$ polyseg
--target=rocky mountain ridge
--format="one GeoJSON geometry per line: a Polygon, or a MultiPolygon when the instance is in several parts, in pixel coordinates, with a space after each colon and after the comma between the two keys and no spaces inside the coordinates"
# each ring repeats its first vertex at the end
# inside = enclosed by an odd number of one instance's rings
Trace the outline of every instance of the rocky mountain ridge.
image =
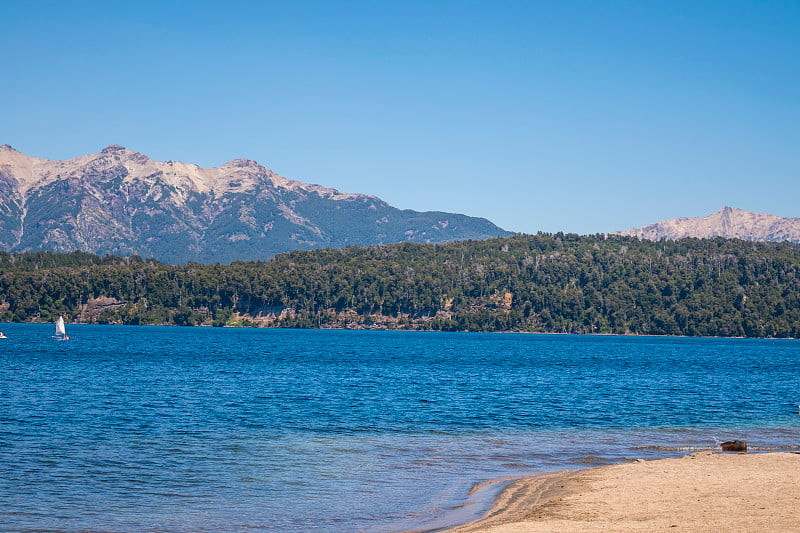
{"type": "Polygon", "coordinates": [[[637,237],[641,239],[654,240],[668,239],[675,240],[688,237],[703,238],[723,237],[754,241],[778,242],[783,241],[800,242],[800,218],[785,218],[770,214],[750,212],[726,206],[706,217],[678,218],[650,224],[643,227],[618,232],[614,234],[637,237]]]}
{"type": "Polygon", "coordinates": [[[284,178],[252,160],[236,159],[211,169],[188,163],[156,160],[118,145],[110,145],[98,153],[57,161],[28,156],[6,145],[0,147],[0,249],[8,251],[50,250],[60,252],[79,250],[100,254],[137,255],[178,263],[193,261],[205,263],[266,259],[289,250],[403,242],[441,242],[511,235],[487,220],[453,213],[402,211],[373,196],[343,193],[333,189],[284,178]]]}

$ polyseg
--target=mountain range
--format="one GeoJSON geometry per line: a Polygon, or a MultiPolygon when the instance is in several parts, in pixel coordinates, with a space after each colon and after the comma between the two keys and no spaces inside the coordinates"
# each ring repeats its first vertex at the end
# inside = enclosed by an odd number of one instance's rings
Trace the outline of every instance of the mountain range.
{"type": "Polygon", "coordinates": [[[615,233],[620,235],[633,236],[643,239],[652,240],[670,239],[675,240],[688,237],[703,238],[723,237],[754,241],[768,241],[777,242],[781,241],[800,242],[800,218],[783,218],[771,214],[750,212],[726,206],[706,217],[678,218],[655,223],[642,227],[615,233]]]}
{"type": "Polygon", "coordinates": [[[55,252],[84,251],[102,255],[139,255],[170,263],[226,263],[236,260],[261,260],[289,250],[385,244],[408,241],[434,243],[512,235],[487,220],[459,214],[396,209],[375,196],[342,193],[334,189],[287,179],[251,160],[236,159],[214,168],[203,168],[194,164],[156,160],[118,145],[111,145],[96,153],[66,160],[49,160],[26,155],[5,144],[0,147],[0,249],[8,251],[50,250],[55,252]]]}

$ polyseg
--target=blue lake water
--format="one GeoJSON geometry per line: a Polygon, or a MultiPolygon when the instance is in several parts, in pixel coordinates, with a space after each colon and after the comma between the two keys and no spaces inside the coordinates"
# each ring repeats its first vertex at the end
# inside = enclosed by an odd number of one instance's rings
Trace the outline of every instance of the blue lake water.
{"type": "Polygon", "coordinates": [[[667,457],[715,447],[721,440],[746,439],[753,450],[797,449],[800,444],[800,341],[631,337],[95,326],[68,325],[73,341],[54,342],[50,325],[1,324],[9,339],[0,340],[0,530],[7,531],[387,531],[436,527],[467,519],[485,510],[491,493],[460,511],[473,484],[502,477],[589,466],[639,458],[667,457]]]}

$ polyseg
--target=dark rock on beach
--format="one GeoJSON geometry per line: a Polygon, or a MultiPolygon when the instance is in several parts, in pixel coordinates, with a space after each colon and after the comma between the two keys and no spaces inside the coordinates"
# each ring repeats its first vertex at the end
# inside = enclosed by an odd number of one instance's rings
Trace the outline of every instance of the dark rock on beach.
{"type": "Polygon", "coordinates": [[[735,440],[731,441],[728,441],[721,444],[722,451],[743,452],[747,452],[747,442],[742,440],[735,440]]]}

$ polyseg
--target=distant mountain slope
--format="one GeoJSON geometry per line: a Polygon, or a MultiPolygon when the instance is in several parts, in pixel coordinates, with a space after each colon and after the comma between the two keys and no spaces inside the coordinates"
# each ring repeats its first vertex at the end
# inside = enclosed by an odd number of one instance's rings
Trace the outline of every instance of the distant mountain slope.
{"type": "Polygon", "coordinates": [[[49,250],[59,252],[78,250],[99,254],[138,255],[176,263],[191,261],[206,263],[266,259],[281,252],[298,249],[383,244],[407,241],[436,243],[468,239],[482,239],[512,234],[484,219],[449,213],[398,210],[374,196],[341,193],[337,190],[286,179],[251,160],[237,159],[215,168],[202,168],[196,165],[170,161],[161,162],[114,144],[97,153],[57,162],[28,156],[6,145],[0,147],[0,248],[9,251],[49,250]]]}
{"type": "Polygon", "coordinates": [[[778,242],[783,241],[800,242],[800,218],[784,218],[764,213],[753,213],[726,206],[706,217],[672,219],[625,231],[616,232],[617,235],[634,236],[642,239],[655,240],[668,239],[673,240],[687,237],[706,238],[720,237],[756,241],[778,242]]]}

